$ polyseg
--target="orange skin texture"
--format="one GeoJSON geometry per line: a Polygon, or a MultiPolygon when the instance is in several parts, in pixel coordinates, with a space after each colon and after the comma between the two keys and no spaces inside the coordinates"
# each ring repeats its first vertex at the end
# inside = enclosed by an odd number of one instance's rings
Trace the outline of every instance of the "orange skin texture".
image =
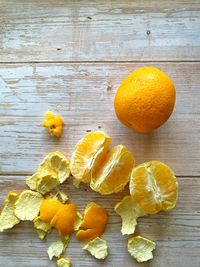
{"type": "Polygon", "coordinates": [[[142,67],[129,74],[122,82],[115,96],[114,102],[114,106],[116,114],[118,118],[123,124],[137,132],[145,133],[150,132],[159,127],[169,118],[174,108],[176,94],[174,85],[171,79],[163,72],[161,70],[154,67],[146,66],[148,67],[142,67]]]}
{"type": "Polygon", "coordinates": [[[61,116],[57,116],[53,113],[49,111],[45,113],[45,120],[43,122],[43,126],[47,128],[51,136],[60,137],[62,133],[64,122],[62,117],[61,116]]]}
{"type": "Polygon", "coordinates": [[[51,221],[51,226],[55,227],[59,232],[62,236],[70,235],[74,230],[74,224],[77,216],[77,212],[76,205],[74,204],[66,204],[61,207],[51,221]]]}
{"type": "Polygon", "coordinates": [[[56,228],[60,234],[60,235],[65,236],[71,234],[74,230],[74,224],[77,217],[77,209],[75,204],[63,204],[59,201],[56,199],[50,198],[42,201],[40,208],[40,219],[46,223],[50,223],[52,227],[56,228]]]}
{"type": "Polygon", "coordinates": [[[108,215],[105,209],[101,207],[96,205],[94,205],[90,206],[87,211],[87,207],[85,213],[84,218],[80,226],[82,229],[77,232],[76,236],[78,240],[91,240],[97,237],[102,235],[105,229],[106,225],[108,221],[108,215]]]}
{"type": "Polygon", "coordinates": [[[59,209],[63,206],[64,206],[61,202],[55,199],[51,198],[47,199],[44,199],[41,204],[40,209],[40,219],[45,222],[48,223],[50,223],[53,218],[59,209]]]}

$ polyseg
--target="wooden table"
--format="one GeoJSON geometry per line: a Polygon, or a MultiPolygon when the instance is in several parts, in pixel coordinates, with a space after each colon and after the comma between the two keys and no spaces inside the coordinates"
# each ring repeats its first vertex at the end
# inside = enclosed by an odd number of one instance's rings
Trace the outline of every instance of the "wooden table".
{"type": "MultiPolygon", "coordinates": [[[[200,192],[200,87],[200,0],[186,1],[111,1],[21,0],[0,0],[0,171],[0,197],[1,203],[9,190],[21,191],[25,186],[24,181],[27,176],[33,173],[44,156],[51,151],[59,150],[70,157],[76,143],[86,132],[100,129],[108,133],[113,139],[113,144],[124,144],[136,155],[137,164],[154,158],[163,161],[173,168],[178,178],[179,186],[179,197],[177,205],[173,211],[139,219],[137,233],[156,241],[157,245],[154,259],[148,263],[138,265],[127,252],[127,237],[120,234],[120,219],[113,210],[114,205],[128,190],[118,195],[103,197],[82,187],[78,190],[73,187],[71,180],[64,186],[72,201],[76,202],[82,212],[88,201],[95,201],[108,209],[110,220],[104,237],[109,243],[109,257],[103,262],[97,261],[81,249],[81,245],[72,238],[66,254],[71,258],[74,266],[104,266],[108,267],[151,266],[196,267],[200,266],[200,210],[199,206],[200,192]],[[175,110],[171,118],[163,127],[148,135],[134,133],[120,124],[115,116],[113,108],[113,97],[123,77],[138,67],[145,65],[151,65],[161,68],[173,79],[177,90],[177,98],[175,110]],[[51,138],[41,124],[46,110],[51,110],[63,115],[65,122],[64,135],[59,140],[51,138]]],[[[55,234],[49,235],[46,241],[42,242],[37,237],[31,223],[24,222],[9,231],[0,234],[0,267],[36,267],[55,266],[48,259],[46,251],[50,243],[59,238],[55,234]]]]}

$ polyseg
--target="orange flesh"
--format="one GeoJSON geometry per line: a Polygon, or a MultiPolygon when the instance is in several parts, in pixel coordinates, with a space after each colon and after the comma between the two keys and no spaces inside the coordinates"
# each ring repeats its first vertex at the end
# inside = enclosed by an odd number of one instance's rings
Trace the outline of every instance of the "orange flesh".
{"type": "Polygon", "coordinates": [[[108,216],[106,211],[105,209],[101,207],[96,205],[97,204],[93,204],[87,209],[86,207],[86,211],[84,217],[84,218],[80,226],[81,230],[78,231],[76,235],[77,239],[82,240],[90,240],[102,235],[104,231],[108,220],[108,216]]]}
{"type": "Polygon", "coordinates": [[[147,164],[142,164],[134,169],[131,176],[130,185],[130,192],[134,201],[138,204],[141,210],[148,214],[154,214],[162,210],[170,210],[175,206],[177,198],[177,183],[176,178],[170,168],[164,164],[160,162],[156,161],[152,161],[147,164]]]}

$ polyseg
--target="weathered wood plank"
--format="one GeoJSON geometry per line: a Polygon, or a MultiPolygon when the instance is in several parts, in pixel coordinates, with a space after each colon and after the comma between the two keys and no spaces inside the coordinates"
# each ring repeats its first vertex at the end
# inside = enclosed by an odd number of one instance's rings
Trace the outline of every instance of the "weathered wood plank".
{"type": "MultiPolygon", "coordinates": [[[[138,264],[129,256],[126,248],[127,244],[127,237],[120,234],[121,220],[115,213],[113,209],[114,204],[121,199],[123,195],[127,194],[128,190],[119,194],[107,196],[102,196],[92,191],[86,191],[86,187],[83,186],[79,189],[75,189],[70,179],[62,188],[69,194],[70,199],[78,205],[80,211],[84,211],[85,205],[90,201],[94,201],[104,206],[109,211],[109,222],[104,237],[108,242],[109,248],[109,256],[105,262],[98,262],[85,252],[81,250],[81,244],[76,241],[72,236],[67,254],[72,260],[74,266],[114,266],[118,267],[123,266],[127,267],[134,266],[144,266],[165,267],[169,265],[176,267],[185,266],[195,267],[200,266],[199,250],[200,246],[199,240],[200,240],[199,224],[200,218],[199,208],[200,188],[200,178],[179,178],[179,197],[177,205],[173,211],[159,214],[145,218],[140,218],[138,224],[137,233],[156,241],[157,245],[154,260],[145,264],[138,264]]],[[[57,240],[58,236],[54,233],[48,236],[47,240],[43,242],[38,239],[31,223],[22,223],[11,230],[0,234],[0,262],[6,264],[3,266],[12,267],[14,266],[19,267],[35,267],[54,266],[54,264],[49,262],[46,252],[47,248],[51,242],[57,240]]],[[[11,176],[9,177],[0,177],[0,199],[1,203],[7,192],[14,189],[20,192],[24,187],[24,181],[25,177],[19,176],[11,176]]]]}
{"type": "Polygon", "coordinates": [[[10,62],[21,61],[109,61],[154,60],[200,60],[200,37],[199,33],[200,25],[200,3],[198,0],[186,1],[155,1],[73,1],[57,0],[59,1],[45,0],[41,1],[37,0],[26,1],[24,0],[0,0],[0,61],[10,62]]]}
{"type": "Polygon", "coordinates": [[[174,81],[177,89],[177,100],[175,111],[169,121],[162,127],[151,134],[136,134],[119,123],[114,114],[113,101],[114,94],[123,77],[142,64],[48,64],[6,64],[0,66],[0,148],[0,174],[25,174],[32,173],[45,155],[50,151],[60,150],[70,157],[76,143],[89,130],[102,130],[108,133],[113,139],[113,144],[125,144],[135,155],[137,163],[154,159],[158,159],[167,163],[173,168],[176,174],[181,176],[192,175],[199,175],[200,141],[199,135],[200,131],[200,99],[199,80],[200,64],[178,64],[174,63],[160,64],[153,64],[167,72],[174,81]],[[65,122],[65,129],[62,137],[59,141],[51,138],[46,130],[41,125],[45,111],[50,109],[63,115],[65,122]]]}

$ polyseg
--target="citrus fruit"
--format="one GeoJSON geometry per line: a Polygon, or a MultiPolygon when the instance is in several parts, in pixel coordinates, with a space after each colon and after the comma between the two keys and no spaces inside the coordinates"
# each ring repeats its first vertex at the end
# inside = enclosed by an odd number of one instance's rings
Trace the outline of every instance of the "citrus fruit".
{"type": "Polygon", "coordinates": [[[95,171],[92,172],[92,177],[90,185],[92,189],[102,194],[107,194],[116,193],[122,191],[127,183],[128,183],[130,174],[134,165],[134,158],[131,152],[128,151],[126,147],[122,145],[118,145],[118,146],[113,147],[108,153],[105,158],[104,161],[100,167],[100,168],[95,171]]]}
{"type": "Polygon", "coordinates": [[[149,132],[161,126],[170,116],[173,110],[175,102],[175,88],[171,79],[163,72],[159,69],[151,66],[145,66],[147,67],[142,67],[129,74],[122,82],[115,96],[114,105],[116,114],[118,118],[123,124],[132,129],[138,132],[142,132],[144,133],[149,132]]]}
{"type": "Polygon", "coordinates": [[[104,133],[100,131],[95,131],[97,132],[92,132],[86,135],[80,140],[76,146],[72,156],[71,163],[71,172],[75,179],[76,179],[80,182],[82,182],[89,183],[91,179],[91,173],[92,169],[93,171],[98,168],[109,149],[110,141],[111,143],[111,138],[104,133]]]}
{"type": "Polygon", "coordinates": [[[154,214],[162,210],[166,211],[171,209],[175,206],[177,198],[177,189],[178,185],[175,176],[173,172],[168,166],[161,162],[157,161],[151,161],[140,165],[133,169],[130,179],[130,193],[134,201],[138,204],[139,208],[147,214],[154,214]]]}

